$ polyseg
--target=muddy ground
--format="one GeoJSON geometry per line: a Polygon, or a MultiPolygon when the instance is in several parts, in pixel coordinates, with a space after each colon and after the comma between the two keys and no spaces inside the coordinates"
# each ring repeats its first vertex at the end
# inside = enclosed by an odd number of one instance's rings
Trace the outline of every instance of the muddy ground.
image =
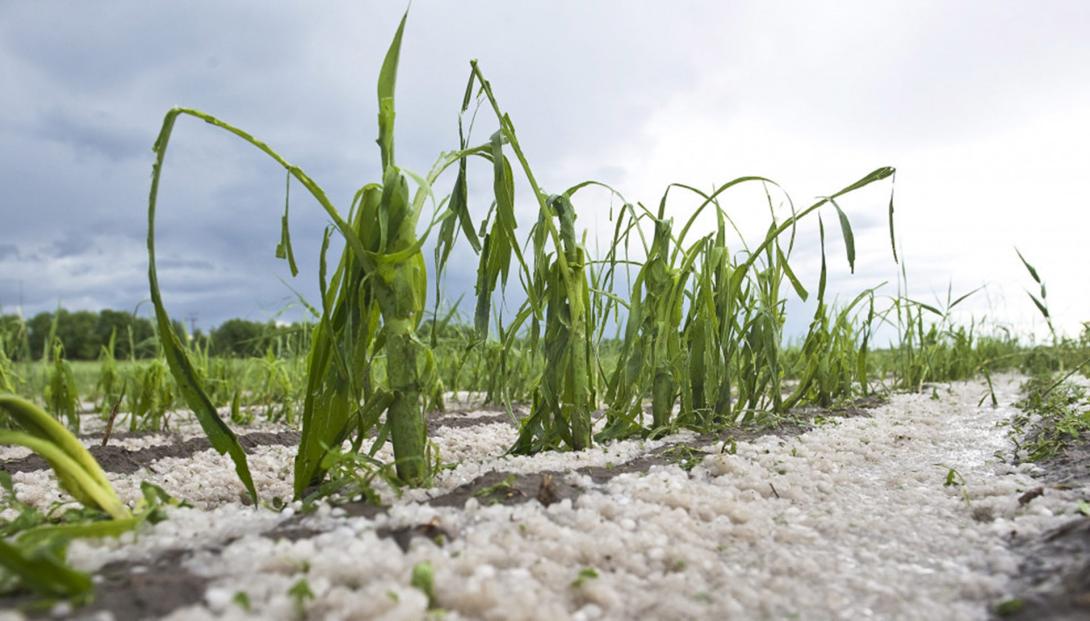
{"type": "MultiPolygon", "coordinates": [[[[1014,597],[1000,604],[996,609],[995,618],[1025,620],[1090,620],[1090,516],[1083,515],[1072,518],[1064,524],[1038,536],[1024,537],[1015,532],[1010,533],[1011,545],[1023,558],[1013,585],[1014,597]]],[[[1084,434],[1054,457],[1038,463],[1043,472],[1038,478],[1045,484],[1028,492],[1019,499],[1027,504],[1046,494],[1061,490],[1085,488],[1090,484],[1090,434],[1084,434]]]]}

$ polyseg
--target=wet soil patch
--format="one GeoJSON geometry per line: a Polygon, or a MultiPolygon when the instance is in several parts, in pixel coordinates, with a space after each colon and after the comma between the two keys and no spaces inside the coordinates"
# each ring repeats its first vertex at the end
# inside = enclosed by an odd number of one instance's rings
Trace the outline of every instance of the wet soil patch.
{"type": "Polygon", "coordinates": [[[995,610],[995,617],[1006,619],[1032,620],[1043,619],[1058,620],[1090,618],[1090,518],[1079,517],[1035,539],[1018,543],[1012,547],[1023,556],[1013,590],[1014,598],[1001,602],[995,610]]]}
{"type": "Polygon", "coordinates": [[[567,498],[573,500],[585,491],[582,487],[572,485],[566,481],[563,473],[555,471],[545,471],[518,475],[510,472],[494,471],[483,475],[446,493],[429,500],[427,504],[436,507],[447,507],[462,508],[470,498],[476,498],[481,505],[498,504],[508,506],[520,504],[537,499],[544,507],[567,498]]]}
{"type": "Polygon", "coordinates": [[[1054,456],[1037,463],[1045,472],[1040,478],[1059,487],[1077,487],[1090,482],[1090,434],[1083,433],[1077,440],[1071,442],[1054,456]]]}
{"type": "Polygon", "coordinates": [[[323,531],[299,525],[299,521],[292,518],[271,530],[261,534],[262,537],[275,541],[280,540],[285,540],[291,542],[312,538],[322,533],[323,531]]]}
{"type": "MultiPolygon", "coordinates": [[[[379,539],[393,539],[400,549],[404,552],[408,551],[412,539],[419,537],[429,540],[440,547],[455,537],[453,533],[440,525],[436,519],[431,522],[409,526],[393,527],[380,527],[374,532],[379,539]]],[[[273,529],[261,534],[262,537],[275,541],[282,540],[293,542],[315,537],[326,531],[301,525],[299,520],[293,518],[285,521],[273,529]]],[[[370,505],[377,513],[382,513],[387,509],[370,505]]]]}
{"type": "Polygon", "coordinates": [[[427,422],[429,434],[440,428],[465,428],[500,423],[506,423],[514,426],[518,424],[516,419],[511,419],[513,418],[505,412],[484,416],[467,416],[453,413],[430,417],[427,422]]]}
{"type": "MultiPolygon", "coordinates": [[[[195,426],[182,429],[166,428],[159,430],[147,429],[132,431],[114,429],[110,434],[107,445],[120,441],[131,439],[138,439],[160,437],[174,438],[186,440],[198,437],[206,437],[203,431],[199,426],[195,426]]],[[[102,430],[78,434],[79,439],[86,441],[90,440],[100,445],[105,434],[102,430]]],[[[248,433],[258,433],[254,427],[232,424],[228,419],[227,424],[238,436],[248,433]]],[[[286,425],[269,426],[274,430],[277,426],[282,431],[297,431],[290,426],[286,425]]],[[[266,433],[274,433],[277,431],[262,431],[266,433]]]]}
{"type": "Polygon", "coordinates": [[[150,562],[119,561],[107,564],[95,575],[95,599],[90,605],[79,610],[79,615],[89,617],[100,611],[110,611],[116,619],[141,619],[162,617],[177,609],[203,601],[208,582],[207,578],[191,573],[185,569],[183,562],[190,554],[189,550],[175,549],[160,555],[150,562]]]}
{"type": "Polygon", "coordinates": [[[389,538],[394,540],[403,553],[407,553],[412,539],[419,537],[429,540],[441,547],[453,538],[452,533],[438,524],[435,520],[431,522],[410,526],[394,528],[380,528],[376,530],[376,535],[380,538],[389,538]]]}
{"type": "MultiPolygon", "coordinates": [[[[380,539],[392,539],[403,552],[408,552],[412,539],[419,537],[431,541],[441,547],[456,536],[452,532],[442,527],[437,520],[431,522],[409,526],[395,527],[383,527],[376,529],[375,534],[380,539]]],[[[284,540],[292,542],[313,538],[326,531],[303,526],[292,520],[290,525],[283,524],[272,530],[260,535],[273,541],[284,540]]]]}
{"type": "Polygon", "coordinates": [[[590,477],[593,482],[598,485],[604,484],[616,476],[629,473],[646,473],[653,466],[659,466],[679,462],[681,453],[704,454],[704,452],[684,444],[675,444],[661,447],[629,461],[614,465],[598,466],[586,466],[579,468],[575,472],[590,477]]]}
{"type": "MultiPolygon", "coordinates": [[[[1046,620],[1090,619],[1090,517],[1078,516],[1061,526],[1033,539],[1019,538],[1015,532],[1011,546],[1022,558],[1011,588],[1014,597],[999,604],[993,612],[996,618],[1026,620],[1046,620]]],[[[1031,503],[1038,496],[1048,493],[1049,488],[1078,488],[1090,485],[1090,437],[1084,434],[1076,441],[1072,442],[1054,457],[1037,463],[1044,470],[1040,478],[1048,485],[1025,492],[1018,501],[1023,504],[1031,503]]]]}
{"type": "MultiPolygon", "coordinates": [[[[184,549],[172,549],[162,553],[151,561],[116,561],[107,564],[94,574],[94,596],[91,602],[63,616],[78,619],[95,619],[99,613],[108,612],[116,619],[142,619],[163,617],[180,608],[202,602],[209,580],[186,570],[183,563],[192,553],[184,549]]],[[[51,608],[38,608],[36,598],[28,594],[14,594],[0,597],[0,609],[21,609],[31,618],[55,618],[51,608]]]]}
{"type": "MultiPolygon", "coordinates": [[[[185,458],[212,448],[207,437],[196,437],[170,444],[157,445],[140,449],[132,449],[116,446],[90,446],[89,451],[105,471],[120,474],[131,474],[164,458],[185,458]]],[[[299,443],[300,433],[296,431],[283,432],[256,432],[238,436],[239,441],[243,448],[248,450],[259,446],[276,445],[294,445],[299,443]]],[[[49,467],[45,460],[35,454],[21,458],[9,460],[0,463],[0,468],[10,473],[38,471],[49,467]]]]}

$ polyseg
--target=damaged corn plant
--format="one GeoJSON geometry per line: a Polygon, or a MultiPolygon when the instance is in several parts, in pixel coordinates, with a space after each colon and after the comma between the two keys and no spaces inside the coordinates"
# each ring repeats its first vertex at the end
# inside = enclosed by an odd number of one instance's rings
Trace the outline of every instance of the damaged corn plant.
{"type": "MultiPolygon", "coordinates": [[[[400,169],[394,159],[394,94],[404,18],[384,59],[378,82],[379,140],[382,180],[361,186],[346,215],[337,210],[317,183],[266,144],[246,132],[207,113],[185,107],[169,110],[154,148],[156,156],[149,202],[149,279],[158,327],[169,365],[183,395],[217,450],[231,454],[238,474],[252,497],[257,498],[243,451],[234,434],[218,415],[181,343],[169,329],[170,321],[159,288],[155,266],[154,223],[157,192],[169,139],[179,116],[192,116],[235,135],[273,159],[287,171],[288,185],[294,179],[318,202],[332,222],[321,251],[321,304],[307,359],[307,383],[302,415],[302,437],[295,463],[294,487],[297,498],[323,478],[325,455],[355,433],[356,447],[387,413],[377,437],[391,438],[399,478],[415,485],[427,480],[429,464],[421,396],[433,380],[435,366],[427,346],[415,336],[425,306],[426,272],[417,225],[431,192],[429,181],[400,169]],[[327,271],[327,252],[333,230],[343,238],[344,249],[331,274],[327,271]],[[374,361],[380,353],[386,355],[386,383],[379,384],[373,374],[374,361]],[[417,187],[411,195],[409,177],[417,187]]],[[[277,256],[287,260],[293,275],[297,273],[288,225],[288,203],[286,199],[277,256]]],[[[432,174],[437,175],[444,168],[442,159],[432,174]]]]}
{"type": "MultiPolygon", "coordinates": [[[[427,272],[422,247],[430,232],[438,227],[436,271],[440,273],[460,230],[488,263],[489,291],[508,277],[510,264],[499,257],[516,246],[510,162],[502,155],[500,135],[482,145],[470,147],[464,142],[458,150],[441,154],[427,174],[419,175],[400,167],[395,160],[394,123],[394,93],[405,21],[403,17],[383,62],[378,81],[378,142],[382,179],[359,187],[347,212],[342,214],[313,179],[265,143],[245,131],[210,114],[191,108],[170,109],[154,146],[155,158],[149,202],[149,284],[163,351],[182,397],[194,412],[215,449],[232,457],[239,477],[253,498],[257,498],[245,454],[235,435],[219,416],[191,357],[174,332],[159,287],[155,259],[155,218],[158,189],[169,141],[179,116],[193,117],[232,134],[266,154],[286,170],[288,189],[294,179],[319,205],[331,222],[319,256],[320,304],[313,306],[317,318],[307,355],[306,389],[302,409],[302,436],[295,462],[294,489],[296,498],[320,483],[328,467],[327,458],[349,440],[357,452],[373,431],[372,455],[388,440],[392,445],[397,475],[405,484],[418,485],[429,481],[433,459],[427,443],[424,404],[434,393],[439,379],[433,353],[417,333],[426,308],[427,272]],[[466,159],[476,156],[494,163],[496,201],[491,227],[482,244],[470,220],[466,196],[466,159]],[[450,200],[436,201],[432,187],[440,175],[456,164],[459,176],[450,200]],[[340,235],[344,248],[331,271],[327,256],[332,235],[340,235]],[[434,208],[423,232],[418,232],[428,205],[434,208]]],[[[288,201],[286,197],[277,256],[287,261],[294,276],[297,272],[288,224],[288,201]]],[[[487,325],[487,308],[478,311],[487,325]]],[[[529,273],[520,255],[523,271],[529,273]]]]}
{"type": "MultiPolygon", "coordinates": [[[[507,215],[513,191],[510,168],[501,153],[505,144],[514,153],[537,206],[538,219],[530,233],[526,258],[509,238],[514,225],[492,228],[479,254],[476,325],[482,338],[487,338],[488,315],[498,275],[505,279],[512,260],[533,265],[523,279],[526,300],[512,322],[496,331],[503,352],[516,350],[521,336],[530,352],[538,352],[531,386],[532,404],[511,452],[528,453],[555,448],[585,449],[595,440],[659,433],[681,426],[697,428],[737,423],[748,415],[766,410],[782,412],[803,403],[827,403],[854,393],[867,379],[866,353],[876,314],[871,303],[864,321],[853,314],[864,301],[874,301],[872,288],[835,312],[825,299],[826,266],[823,224],[819,223],[822,267],[815,314],[795,368],[787,369],[783,361],[787,282],[803,301],[810,296],[788,263],[799,222],[827,206],[836,211],[850,270],[855,268],[854,236],[849,219],[836,200],[894,175],[894,168],[882,167],[798,212],[779,222],[774,215],[764,238],[753,248],[743,239],[733,255],[727,244],[729,230],[738,230],[719,198],[728,190],[749,182],[779,188],[770,179],[754,176],[739,177],[706,193],[688,185],[672,184],[662,196],[657,212],[629,204],[613,188],[588,180],[555,195],[541,189],[520,145],[511,118],[501,110],[491,86],[474,61],[461,112],[468,111],[470,91],[478,85],[478,102],[492,108],[500,128],[491,140],[494,167],[495,211],[507,215]],[[602,259],[592,259],[576,230],[575,193],[599,185],[624,202],[615,220],[611,248],[602,259]],[[677,231],[666,214],[668,196],[673,189],[694,193],[701,202],[677,231]],[[618,339],[619,357],[608,371],[600,358],[603,330],[611,314],[624,328],[618,339]],[[714,210],[717,230],[694,241],[688,239],[704,209],[714,210]],[[592,413],[605,404],[607,424],[595,435],[592,413]],[[616,291],[619,272],[636,272],[629,291],[616,291]],[[800,382],[784,397],[784,379],[789,372],[801,372],[800,382]],[[638,239],[637,260],[628,256],[627,247],[638,239]],[[644,421],[644,403],[650,399],[650,421],[644,421]]],[[[894,238],[892,193],[888,208],[891,244],[894,238]]],[[[454,192],[465,189],[460,177],[454,192]]]]}
{"type": "MultiPolygon", "coordinates": [[[[740,463],[712,453],[709,437],[722,440],[719,451],[749,460],[753,448],[736,446],[749,433],[820,425],[830,415],[876,402],[875,392],[933,390],[934,383],[984,374],[994,406],[998,402],[988,374],[1025,348],[981,332],[982,323],[956,324],[951,313],[975,292],[928,303],[911,298],[894,231],[893,167],[879,167],[826,196],[796,205],[775,180],[757,175],[727,176],[710,185],[672,183],[645,204],[600,181],[560,179],[537,170],[482,66],[472,60],[457,116],[457,135],[423,173],[411,170],[395,147],[397,82],[407,14],[384,52],[376,85],[377,137],[371,172],[336,206],[321,184],[270,144],[221,117],[188,106],[169,109],[156,138],[148,206],[148,275],[155,331],[143,323],[139,361],[133,321],[119,354],[116,327],[100,350],[97,381],[88,392],[84,348],[71,347],[71,362],[58,335],[59,308],[44,343],[36,331],[33,360],[25,331],[0,334],[0,444],[30,449],[49,464],[59,485],[78,505],[61,514],[41,508],[43,495],[15,497],[22,480],[0,473],[0,593],[27,588],[49,598],[86,602],[93,588],[80,545],[65,559],[72,539],[123,534],[156,516],[156,507],[173,499],[145,481],[142,502],[116,464],[146,466],[205,446],[190,433],[189,409],[214,450],[231,458],[247,510],[271,527],[242,524],[273,546],[342,516],[373,516],[397,493],[388,520],[358,534],[391,540],[406,554],[418,534],[440,546],[460,530],[446,530],[434,508],[500,500],[572,503],[585,486],[552,470],[525,470],[534,460],[493,461],[492,457],[583,450],[582,459],[547,459],[586,473],[619,465],[580,467],[601,457],[625,459],[614,474],[656,463],[674,464],[702,481],[727,481],[740,463]],[[157,217],[168,150],[180,121],[230,137],[276,165],[285,200],[274,207],[281,226],[269,249],[294,279],[300,274],[290,217],[299,188],[327,226],[314,248],[317,296],[295,295],[310,320],[290,326],[274,323],[239,334],[191,335],[169,314],[157,265],[157,217]],[[889,243],[901,276],[894,296],[882,297],[883,282],[838,298],[837,278],[856,269],[857,251],[849,204],[867,189],[888,215],[889,243]],[[452,256],[475,283],[473,294],[445,291],[452,256]],[[170,432],[181,448],[127,436],[170,432]],[[505,411],[456,414],[474,401],[505,411]],[[297,442],[290,465],[283,459],[282,442],[297,442]],[[405,508],[413,502],[427,514],[425,524],[405,508]],[[504,456],[483,455],[498,440],[504,456]],[[430,488],[400,495],[403,485],[430,488]],[[138,459],[129,446],[148,447],[138,459]]],[[[1089,427],[1085,395],[1053,375],[1036,379],[1025,405],[1054,428],[1041,430],[1016,417],[1010,439],[1031,459],[1047,458],[1089,427]]],[[[306,603],[342,587],[366,597],[354,575],[308,586],[309,561],[277,568],[300,617],[329,611],[306,603]]],[[[209,456],[202,454],[192,470],[146,468],[174,486],[186,472],[195,503],[236,504],[239,490],[205,474],[209,456]]],[[[425,596],[428,614],[440,615],[451,602],[451,570],[422,560],[400,576],[425,596]]],[[[1031,296],[1054,340],[1042,365],[1085,372],[1090,361],[1069,365],[1061,357],[1041,275],[1018,253],[1036,286],[1031,296]]],[[[240,522],[229,531],[202,520],[215,540],[186,546],[211,560],[228,559],[240,522]]],[[[671,556],[651,559],[653,568],[684,577],[684,558],[671,556]]],[[[600,570],[587,566],[570,585],[577,602],[600,570]]],[[[228,591],[218,582],[205,593],[208,606],[224,613],[228,591]]],[[[798,487],[782,497],[772,482],[754,498],[798,500],[798,487]]],[[[239,590],[231,601],[249,614],[251,594],[239,590]]],[[[766,460],[770,476],[790,473],[779,459],[766,460]]],[[[473,527],[482,515],[446,526],[473,527]]],[[[185,525],[159,533],[188,535],[185,525]]],[[[404,591],[385,592],[394,605],[404,591]]],[[[254,591],[275,603],[275,591],[254,591]]],[[[260,554],[255,544],[240,563],[260,554]]],[[[202,586],[220,577],[201,573],[202,586]]],[[[1080,348],[1090,347],[1090,324],[1080,348]]]]}
{"type": "MultiPolygon", "coordinates": [[[[192,117],[234,135],[280,165],[287,173],[277,257],[286,261],[293,276],[298,273],[288,222],[291,186],[300,184],[329,219],[318,266],[320,302],[306,305],[313,314],[300,416],[302,435],[294,463],[294,494],[299,499],[320,485],[333,459],[346,445],[371,457],[389,442],[398,479],[413,486],[428,483],[437,458],[426,435],[426,409],[443,407],[443,391],[469,380],[495,403],[530,402],[511,452],[524,454],[556,449],[580,450],[611,439],[733,424],[764,411],[782,412],[803,403],[828,403],[867,387],[867,335],[875,319],[872,290],[836,310],[825,299],[824,225],[816,312],[799,354],[784,356],[787,287],[805,301],[810,295],[789,264],[799,222],[827,206],[835,209],[851,269],[856,255],[851,225],[836,199],[893,175],[893,168],[880,168],[837,192],[781,220],[773,214],[765,236],[753,247],[731,235],[738,229],[721,200],[725,192],[743,184],[779,189],[766,177],[743,176],[705,192],[684,184],[670,185],[655,211],[627,202],[612,188],[590,180],[553,194],[540,187],[514,127],[476,61],[472,61],[459,116],[457,148],[441,154],[426,174],[412,173],[395,159],[395,88],[405,21],[403,17],[382,63],[377,86],[379,179],[360,186],[346,212],[335,208],[320,185],[272,147],[242,129],[204,111],[181,107],[168,110],[154,148],[155,157],[148,209],[149,284],[162,351],[180,398],[192,409],[214,448],[230,456],[249,495],[257,497],[242,446],[215,408],[228,397],[239,419],[240,391],[209,384],[209,361],[185,346],[172,327],[156,274],[155,223],[158,190],[170,138],[179,117],[192,117]],[[456,308],[440,321],[443,271],[455,245],[463,236],[477,257],[473,328],[449,328],[456,308]],[[624,205],[612,213],[614,232],[611,246],[601,258],[592,257],[578,219],[586,188],[603,188],[624,205]],[[469,162],[485,161],[492,176],[487,210],[470,210],[469,162]],[[667,206],[671,191],[695,195],[700,204],[676,229],[667,206]],[[534,222],[524,238],[517,233],[516,177],[527,186],[534,222]],[[483,108],[494,116],[497,128],[481,145],[470,142],[474,121],[483,108]],[[423,246],[434,235],[432,320],[422,328],[430,290],[423,246]],[[523,301],[507,321],[497,305],[516,281],[523,301]],[[448,170],[455,175],[452,193],[439,199],[433,188],[448,170]],[[715,230],[698,237],[697,217],[706,212],[714,214],[715,230]],[[437,364],[434,348],[441,344],[455,362],[437,364]],[[343,248],[339,257],[330,257],[335,235],[343,248]],[[800,378],[789,391],[783,382],[790,373],[800,378]],[[604,423],[596,428],[595,412],[604,412],[604,423]],[[617,338],[605,337],[609,326],[616,326],[617,338]],[[869,309],[865,321],[857,318],[859,308],[869,309]]],[[[278,400],[292,408],[286,387],[278,400]]]]}
{"type": "Polygon", "coordinates": [[[61,489],[80,505],[79,509],[57,512],[53,506],[48,512],[20,501],[16,496],[13,478],[7,471],[0,471],[0,508],[16,517],[0,520],[0,594],[28,588],[46,601],[65,600],[85,604],[93,598],[92,576],[67,565],[68,544],[77,539],[116,537],[135,529],[145,522],[158,522],[166,518],[161,508],[165,505],[183,505],[156,485],[143,481],[140,486],[143,498],[129,506],[122,501],[101,466],[79,439],[53,416],[33,403],[14,395],[0,394],[0,411],[12,424],[14,429],[0,431],[0,445],[17,446],[31,450],[43,459],[53,471],[61,489]]]}
{"type": "MultiPolygon", "coordinates": [[[[829,204],[837,211],[850,268],[854,269],[854,239],[849,220],[834,201],[842,196],[893,175],[892,168],[880,168],[834,194],[778,222],[769,199],[771,222],[765,236],[756,247],[748,246],[720,199],[725,192],[743,184],[761,183],[767,189],[776,185],[766,177],[739,177],[706,193],[687,185],[674,184],[663,194],[657,213],[628,207],[631,226],[618,226],[616,231],[636,232],[643,245],[645,259],[638,267],[626,305],[627,317],[619,361],[609,379],[607,424],[600,436],[604,440],[634,434],[647,435],[680,427],[698,429],[735,424],[764,411],[781,413],[803,403],[829,404],[834,397],[846,397],[867,383],[865,361],[869,331],[848,319],[861,302],[872,297],[870,289],[833,315],[825,299],[826,263],[823,226],[819,218],[821,270],[814,317],[802,347],[785,353],[786,289],[788,285],[805,302],[810,295],[789,264],[799,221],[829,204]],[[700,203],[676,234],[666,214],[666,203],[671,189],[695,193],[700,203]],[[686,239],[703,210],[714,211],[715,231],[690,243],[686,239]],[[650,395],[650,424],[644,423],[644,401],[650,395]],[[727,241],[733,230],[740,246],[732,253],[727,241]],[[794,388],[785,394],[785,378],[797,378],[794,388]],[[650,245],[640,225],[650,227],[650,245]]],[[[866,325],[874,322],[872,306],[866,325]]],[[[625,241],[615,236],[614,245],[625,241]]]]}

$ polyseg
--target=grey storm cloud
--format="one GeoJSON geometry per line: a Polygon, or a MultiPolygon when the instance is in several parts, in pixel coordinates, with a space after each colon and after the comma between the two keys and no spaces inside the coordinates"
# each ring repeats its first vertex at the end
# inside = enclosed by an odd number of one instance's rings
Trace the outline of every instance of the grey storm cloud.
{"type": "MultiPolygon", "coordinates": [[[[336,15],[316,16],[297,7],[271,13],[254,5],[157,6],[124,2],[96,8],[46,3],[33,7],[6,5],[1,50],[6,78],[15,85],[0,100],[17,114],[0,126],[5,138],[5,211],[20,212],[2,258],[17,259],[1,288],[23,283],[24,299],[32,310],[48,309],[65,300],[93,300],[92,305],[130,307],[146,296],[136,249],[146,233],[144,216],[151,143],[165,108],[179,103],[201,107],[252,131],[308,170],[343,206],[359,184],[377,177],[373,92],[378,63],[401,10],[391,4],[339,5],[336,15]],[[103,256],[102,245],[130,240],[129,253],[103,256]],[[49,283],[35,277],[50,263],[65,278],[49,283]],[[71,265],[54,263],[65,258],[80,260],[71,265]]],[[[482,30],[506,21],[505,36],[477,36],[445,27],[454,16],[451,7],[421,4],[411,17],[399,84],[398,154],[411,166],[423,170],[440,151],[455,146],[456,113],[471,57],[478,56],[517,119],[564,118],[563,125],[522,126],[537,163],[547,167],[605,124],[620,130],[626,110],[655,105],[655,94],[622,91],[627,77],[614,71],[563,72],[585,54],[606,66],[634,57],[671,64],[670,73],[682,74],[683,54],[652,56],[623,38],[598,38],[609,12],[597,8],[590,16],[541,6],[526,14],[501,5],[478,8],[482,30]],[[595,86],[616,89],[616,97],[586,99],[595,86]],[[542,17],[554,23],[542,31],[542,17]]],[[[180,121],[167,161],[159,223],[164,289],[174,312],[191,312],[172,305],[206,289],[199,311],[211,321],[281,303],[291,292],[281,283],[285,270],[272,258],[283,191],[276,168],[245,147],[197,122],[180,121]],[[210,268],[229,265],[230,279],[210,268]]],[[[325,219],[296,187],[292,218],[295,243],[304,271],[313,272],[325,219]]],[[[454,257],[464,263],[446,273],[449,287],[463,293],[472,286],[471,253],[459,251],[454,257]]],[[[305,276],[291,285],[312,296],[315,288],[305,276]]]]}
{"type": "MultiPolygon", "coordinates": [[[[397,144],[399,163],[424,172],[440,152],[457,146],[457,115],[472,58],[479,59],[545,188],[554,192],[588,178],[638,185],[692,180],[652,177],[645,168],[656,152],[654,129],[663,116],[726,119],[767,118],[783,131],[820,142],[856,145],[877,160],[968,135],[987,133],[1008,116],[1032,117],[1044,104],[1085,83],[1087,8],[1083,3],[915,3],[882,8],[864,2],[819,7],[805,3],[500,2],[453,3],[424,0],[414,3],[406,31],[397,90],[397,144]]],[[[3,3],[0,9],[0,194],[0,301],[9,305],[18,286],[28,313],[51,309],[58,303],[131,309],[147,297],[144,239],[152,144],[167,108],[180,104],[204,109],[259,136],[321,183],[336,205],[345,210],[358,186],[378,178],[375,88],[378,67],[404,6],[377,1],[285,4],[201,2],[3,3]]],[[[284,198],[284,172],[249,146],[199,121],[180,120],[167,155],[158,225],[164,295],[171,312],[210,324],[232,316],[268,317],[295,298],[288,285],[313,299],[320,241],[328,219],[297,185],[291,191],[291,227],[302,274],[294,280],[273,256],[284,198]]],[[[444,277],[449,299],[473,290],[474,258],[468,247],[457,247],[444,277]]],[[[886,225],[884,209],[853,210],[858,235],[880,244],[886,225]]],[[[490,181],[486,165],[475,164],[471,184],[475,213],[485,214],[490,181]]],[[[811,234],[799,242],[800,272],[813,271],[817,245],[811,234]]],[[[731,151],[733,138],[710,126],[698,139],[731,151]]],[[[609,204],[587,204],[580,221],[587,226],[602,220],[609,204]]],[[[485,141],[496,123],[482,110],[473,137],[485,141]]],[[[839,236],[830,232],[830,254],[842,262],[839,236]]],[[[534,207],[523,200],[523,227],[527,232],[534,207]]],[[[658,195],[629,197],[651,205],[658,195]]]]}
{"type": "Polygon", "coordinates": [[[52,245],[52,256],[59,258],[84,255],[89,253],[95,246],[93,239],[88,236],[72,231],[66,231],[61,238],[55,241],[52,245]]]}
{"type": "Polygon", "coordinates": [[[147,149],[147,136],[135,128],[123,123],[121,119],[104,111],[89,112],[84,110],[64,111],[53,109],[42,113],[33,131],[33,137],[46,141],[51,141],[71,146],[78,154],[85,154],[90,157],[100,156],[115,162],[120,160],[143,156],[147,149]]]}

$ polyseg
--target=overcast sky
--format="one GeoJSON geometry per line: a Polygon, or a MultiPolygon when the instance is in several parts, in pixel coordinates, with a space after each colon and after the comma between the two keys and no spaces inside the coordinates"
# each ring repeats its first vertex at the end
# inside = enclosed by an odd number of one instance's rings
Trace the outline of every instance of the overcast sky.
{"type": "MultiPolygon", "coordinates": [[[[801,205],[835,191],[881,165],[896,166],[897,229],[913,295],[926,301],[986,285],[965,310],[1020,327],[1041,326],[1023,289],[1031,283],[1013,251],[1017,245],[1044,275],[1057,322],[1072,335],[1090,316],[1090,219],[1085,189],[1090,159],[1090,2],[585,2],[445,2],[417,0],[408,21],[397,88],[397,149],[399,164],[425,172],[439,152],[457,147],[457,115],[471,58],[479,58],[543,186],[555,192],[588,178],[610,183],[631,200],[656,205],[667,183],[682,182],[708,189],[743,174],[772,177],[801,205]]],[[[0,2],[0,311],[33,313],[55,307],[131,309],[147,298],[146,205],[154,141],[164,112],[174,104],[200,108],[251,131],[310,173],[345,212],[356,187],[379,179],[375,90],[376,74],[403,7],[397,2],[285,3],[0,2]]],[[[285,281],[308,297],[315,294],[317,251],[327,218],[298,188],[292,193],[292,229],[302,272],[294,282],[273,255],[283,203],[284,173],[252,148],[203,123],[184,118],[176,128],[165,168],[158,225],[161,278],[170,313],[208,327],[233,316],[267,320],[293,299],[285,281]]],[[[898,270],[890,254],[885,215],[890,186],[886,181],[845,201],[860,246],[856,274],[849,275],[836,226],[828,227],[832,284],[842,299],[885,280],[892,296],[898,270]]],[[[757,236],[768,225],[763,193],[740,191],[725,201],[747,235],[757,236]]],[[[608,228],[610,196],[599,192],[576,202],[580,225],[594,233],[608,228]]],[[[793,261],[800,276],[813,285],[818,270],[815,221],[803,228],[793,261]]],[[[464,243],[454,257],[446,287],[451,298],[472,286],[474,259],[464,243]]],[[[521,232],[528,231],[536,208],[521,195],[521,232]]],[[[679,200],[669,206],[674,219],[685,219],[692,204],[679,200]]],[[[470,170],[482,191],[491,183],[486,166],[470,170]]],[[[484,215],[488,199],[475,191],[474,213],[484,215]]],[[[483,120],[475,138],[485,140],[492,127],[483,120]]]]}

